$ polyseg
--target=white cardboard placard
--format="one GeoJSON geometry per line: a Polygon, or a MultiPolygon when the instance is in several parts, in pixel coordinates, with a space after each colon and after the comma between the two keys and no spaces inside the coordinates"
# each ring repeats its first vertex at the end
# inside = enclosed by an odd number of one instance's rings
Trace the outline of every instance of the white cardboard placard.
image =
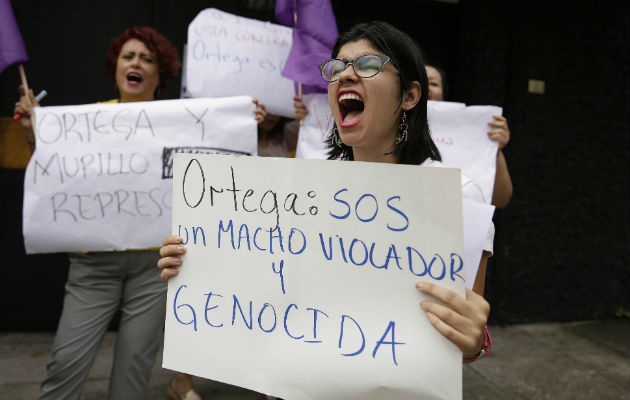
{"type": "Polygon", "coordinates": [[[461,352],[433,328],[418,303],[425,298],[414,286],[423,278],[464,294],[463,247],[460,171],[456,169],[339,161],[179,154],[175,156],[172,233],[183,236],[187,249],[179,275],[169,280],[163,367],[228,383],[288,399],[461,399],[461,352]]]}

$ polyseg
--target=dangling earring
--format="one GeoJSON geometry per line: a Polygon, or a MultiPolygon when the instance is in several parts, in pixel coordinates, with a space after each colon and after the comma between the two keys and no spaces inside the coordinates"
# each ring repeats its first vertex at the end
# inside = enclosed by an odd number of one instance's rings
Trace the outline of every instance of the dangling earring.
{"type": "Polygon", "coordinates": [[[341,139],[337,129],[336,124],[333,125],[332,136],[332,143],[338,147],[342,147],[343,145],[343,143],[341,139]]]}
{"type": "Polygon", "coordinates": [[[398,128],[399,132],[397,137],[395,141],[396,146],[397,145],[403,142],[407,142],[408,138],[408,125],[407,120],[406,113],[407,112],[403,111],[402,118],[401,122],[398,128]]]}

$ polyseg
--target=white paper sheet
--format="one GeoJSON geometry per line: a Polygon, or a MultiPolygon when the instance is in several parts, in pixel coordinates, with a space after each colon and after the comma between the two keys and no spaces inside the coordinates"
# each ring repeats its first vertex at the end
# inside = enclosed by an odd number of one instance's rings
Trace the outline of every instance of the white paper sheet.
{"type": "Polygon", "coordinates": [[[292,29],[285,26],[243,17],[212,8],[208,8],[200,12],[189,25],[186,51],[185,92],[182,97],[219,97],[239,95],[253,96],[265,104],[268,112],[292,118],[294,114],[293,97],[295,95],[294,82],[280,75],[290,51],[292,40],[292,29]]]}
{"type": "Polygon", "coordinates": [[[428,116],[432,137],[442,156],[442,162],[445,166],[462,169],[463,173],[473,179],[481,188],[487,203],[491,203],[495,177],[498,143],[488,137],[487,133],[491,128],[486,124],[493,120],[492,115],[501,115],[502,109],[496,106],[466,106],[462,103],[453,103],[438,101],[429,101],[427,108],[428,116]]]}
{"type": "Polygon", "coordinates": [[[491,205],[474,202],[463,198],[463,221],[464,231],[465,257],[464,261],[465,269],[466,286],[472,290],[487,237],[487,233],[490,228],[495,207],[491,205]]]}
{"type": "Polygon", "coordinates": [[[137,249],[157,247],[170,230],[172,157],[174,151],[244,154],[257,154],[257,132],[253,112],[252,98],[243,96],[217,99],[195,99],[35,108],[37,126],[36,149],[26,169],[23,215],[23,231],[27,253],[137,249]]]}
{"type": "Polygon", "coordinates": [[[307,113],[299,130],[298,140],[296,154],[296,158],[326,159],[325,139],[332,128],[334,121],[330,108],[327,95],[318,93],[308,94],[303,96],[303,102],[307,110],[307,113]]]}

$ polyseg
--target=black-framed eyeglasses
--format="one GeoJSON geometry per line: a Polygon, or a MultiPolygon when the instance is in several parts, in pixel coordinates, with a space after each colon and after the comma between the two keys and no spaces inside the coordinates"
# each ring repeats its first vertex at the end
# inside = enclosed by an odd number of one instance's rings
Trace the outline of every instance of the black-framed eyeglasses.
{"type": "MultiPolygon", "coordinates": [[[[356,75],[362,78],[370,78],[378,74],[383,69],[384,65],[388,60],[391,64],[391,60],[388,56],[377,54],[370,54],[366,55],[363,55],[353,60],[337,59],[333,58],[323,63],[319,66],[322,78],[329,83],[337,81],[339,79],[339,75],[351,64],[356,75]]],[[[392,62],[392,66],[398,71],[395,65],[392,62]]]]}

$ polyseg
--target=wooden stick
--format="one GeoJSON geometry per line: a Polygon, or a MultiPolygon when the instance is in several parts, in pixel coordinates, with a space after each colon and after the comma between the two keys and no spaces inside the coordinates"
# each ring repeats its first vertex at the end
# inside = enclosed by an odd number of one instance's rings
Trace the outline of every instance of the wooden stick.
{"type": "MultiPolygon", "coordinates": [[[[22,83],[27,94],[28,94],[29,90],[29,88],[26,77],[23,65],[19,63],[18,67],[22,83]]],[[[29,103],[29,105],[32,105],[30,101],[30,99],[27,95],[27,100],[29,103]]]]}
{"type": "Polygon", "coordinates": [[[28,104],[32,107],[33,105],[30,98],[30,92],[23,65],[19,63],[18,67],[23,87],[24,87],[25,92],[25,96],[28,104]]]}
{"type": "MultiPolygon", "coordinates": [[[[33,104],[30,98],[30,92],[23,65],[19,63],[18,67],[21,79],[25,92],[25,97],[32,110],[33,104]]],[[[31,125],[32,126],[33,138],[27,137],[28,141],[32,148],[35,144],[35,124],[34,113],[31,111],[30,115],[31,125]]]]}

